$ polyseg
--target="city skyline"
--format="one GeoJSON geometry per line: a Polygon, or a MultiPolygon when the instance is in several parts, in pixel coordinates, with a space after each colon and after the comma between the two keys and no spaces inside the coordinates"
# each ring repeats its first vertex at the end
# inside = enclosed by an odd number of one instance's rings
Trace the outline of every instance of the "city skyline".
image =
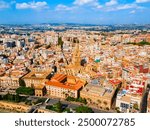
{"type": "Polygon", "coordinates": [[[149,6],[150,8],[150,0],[123,0],[125,1],[119,0],[66,0],[58,0],[54,1],[50,0],[9,0],[0,0],[0,24],[29,24],[50,23],[70,23],[91,24],[148,24],[150,23],[149,10],[150,12],[149,6]]]}

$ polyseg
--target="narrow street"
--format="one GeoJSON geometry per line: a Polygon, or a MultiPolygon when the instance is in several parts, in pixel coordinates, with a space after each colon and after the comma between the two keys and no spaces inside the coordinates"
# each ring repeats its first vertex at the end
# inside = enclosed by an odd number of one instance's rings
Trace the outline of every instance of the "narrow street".
{"type": "Polygon", "coordinates": [[[141,113],[146,113],[147,111],[147,100],[149,92],[150,89],[148,87],[145,93],[143,98],[141,107],[142,109],[141,108],[141,113]]]}

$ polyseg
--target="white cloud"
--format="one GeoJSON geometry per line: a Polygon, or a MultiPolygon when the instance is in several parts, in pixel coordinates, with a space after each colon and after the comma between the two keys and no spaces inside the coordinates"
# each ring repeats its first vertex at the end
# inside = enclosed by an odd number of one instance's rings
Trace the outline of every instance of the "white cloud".
{"type": "MultiPolygon", "coordinates": [[[[138,9],[142,9],[145,7],[140,6],[136,3],[135,2],[128,4],[120,4],[119,5],[118,0],[109,0],[109,2],[107,2],[103,5],[100,4],[98,0],[74,0],[73,5],[71,7],[61,4],[57,5],[56,9],[57,11],[60,10],[66,10],[66,11],[75,9],[80,7],[81,6],[89,6],[89,8],[96,9],[101,9],[101,11],[108,11],[106,12],[113,11],[123,10],[134,9],[132,10],[138,9]]],[[[130,12],[133,13],[135,12],[130,12]]]]}
{"type": "Polygon", "coordinates": [[[81,6],[87,5],[91,7],[99,9],[102,8],[102,5],[99,4],[98,0],[75,0],[73,3],[72,7],[71,5],[70,7],[62,4],[57,5],[56,8],[57,11],[62,10],[66,11],[71,10],[73,10],[80,7],[81,6]]]}
{"type": "Polygon", "coordinates": [[[118,4],[117,0],[110,0],[108,3],[107,1],[105,5],[107,6],[110,6],[118,4]]]}
{"type": "Polygon", "coordinates": [[[117,10],[121,10],[128,9],[135,8],[139,7],[135,4],[124,4],[126,5],[121,5],[117,7],[117,10]]]}
{"type": "Polygon", "coordinates": [[[133,9],[142,9],[144,7],[139,6],[136,4],[125,4],[123,5],[119,5],[115,7],[110,7],[106,8],[106,11],[115,11],[120,10],[133,9]]]}
{"type": "Polygon", "coordinates": [[[102,8],[104,6],[101,5],[97,2],[95,2],[95,4],[94,2],[92,6],[96,7],[98,9],[102,8]]]}
{"type": "Polygon", "coordinates": [[[128,13],[132,14],[135,14],[136,12],[137,11],[133,10],[128,13]]]}
{"type": "Polygon", "coordinates": [[[136,0],[136,3],[143,3],[150,2],[150,0],[136,0]]]}
{"type": "Polygon", "coordinates": [[[74,3],[75,5],[79,5],[92,4],[98,1],[96,0],[75,0],[74,3]]]}
{"type": "Polygon", "coordinates": [[[81,6],[88,5],[98,9],[102,8],[102,5],[99,4],[98,0],[76,0],[72,3],[76,6],[81,6]]]}
{"type": "Polygon", "coordinates": [[[11,7],[9,5],[9,4],[3,1],[0,1],[0,9],[3,9],[11,7]]]}
{"type": "Polygon", "coordinates": [[[17,3],[16,6],[17,9],[38,9],[36,10],[40,9],[38,10],[48,8],[48,6],[47,2],[43,1],[44,2],[33,2],[35,1],[26,3],[25,2],[23,3],[17,3]]]}
{"type": "Polygon", "coordinates": [[[58,11],[62,10],[69,11],[67,10],[72,10],[76,7],[72,6],[74,7],[69,7],[65,5],[61,4],[59,4],[58,6],[57,4],[56,10],[58,11]]]}
{"type": "Polygon", "coordinates": [[[103,8],[103,6],[99,4],[100,5],[94,6],[98,9],[99,9],[103,8]]]}

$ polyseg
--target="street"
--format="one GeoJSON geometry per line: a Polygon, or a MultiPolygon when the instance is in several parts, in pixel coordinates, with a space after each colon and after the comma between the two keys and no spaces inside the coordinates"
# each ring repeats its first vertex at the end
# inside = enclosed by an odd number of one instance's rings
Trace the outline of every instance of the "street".
{"type": "MultiPolygon", "coordinates": [[[[67,108],[71,108],[73,110],[81,105],[81,103],[73,102],[65,101],[61,99],[61,100],[58,98],[51,98],[47,103],[48,105],[52,105],[57,103],[59,100],[63,105],[64,106],[67,108]]],[[[110,112],[100,110],[95,108],[93,108],[91,109],[95,112],[93,113],[108,113],[110,112]]]]}
{"type": "Polygon", "coordinates": [[[146,92],[145,93],[143,98],[141,107],[142,109],[141,108],[141,113],[146,113],[147,111],[147,100],[150,88],[147,88],[146,92]]]}

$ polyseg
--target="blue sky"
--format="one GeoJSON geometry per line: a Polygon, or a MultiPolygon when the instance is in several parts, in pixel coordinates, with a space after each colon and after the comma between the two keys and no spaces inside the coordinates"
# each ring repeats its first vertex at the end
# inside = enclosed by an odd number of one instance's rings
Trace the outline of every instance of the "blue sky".
{"type": "Polygon", "coordinates": [[[46,23],[73,23],[94,24],[145,24],[149,24],[150,22],[150,0],[0,0],[0,24],[13,24],[46,23]]]}

